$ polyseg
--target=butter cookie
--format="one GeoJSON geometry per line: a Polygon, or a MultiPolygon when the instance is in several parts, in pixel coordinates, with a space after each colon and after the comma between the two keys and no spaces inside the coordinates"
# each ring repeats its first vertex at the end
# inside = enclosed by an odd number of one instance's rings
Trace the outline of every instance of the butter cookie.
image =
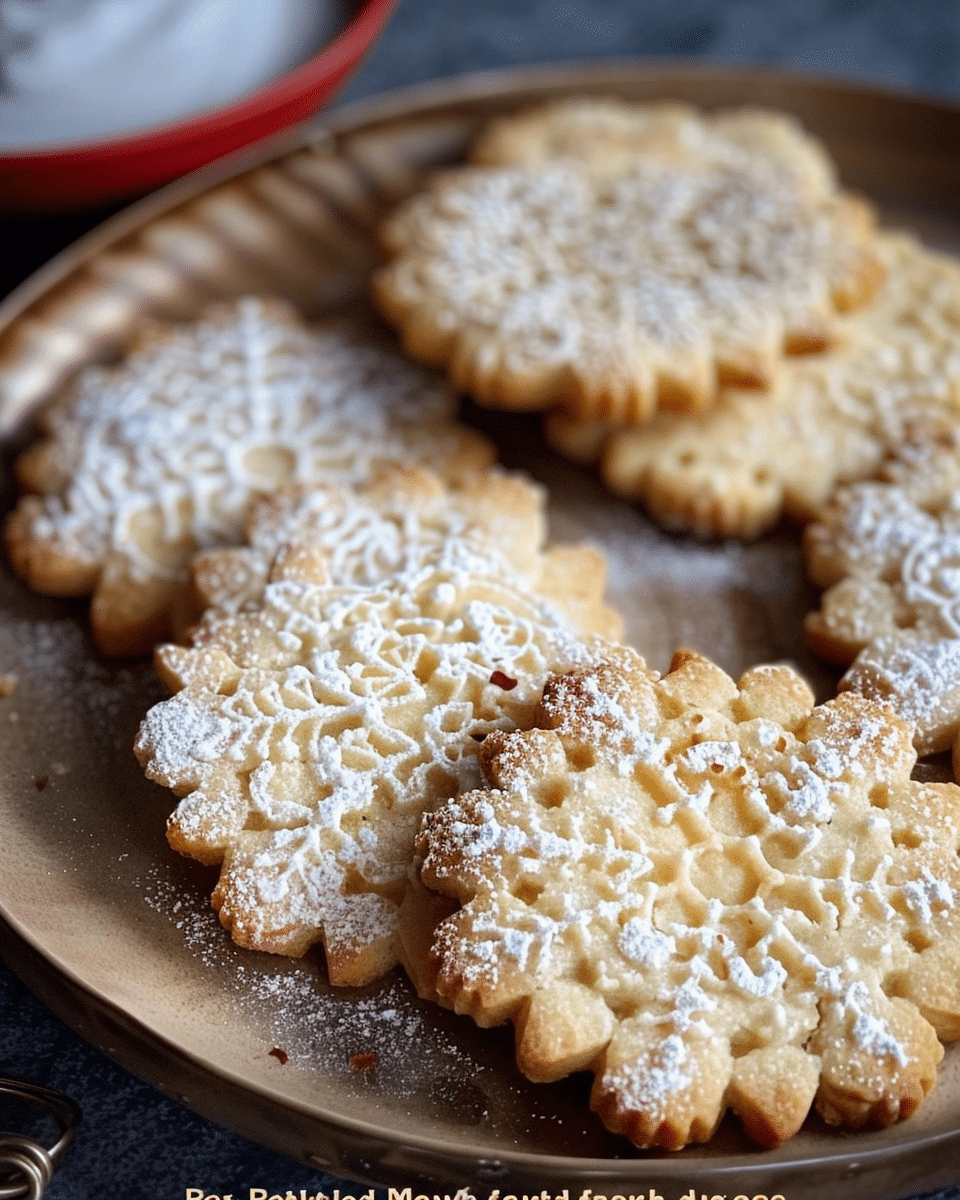
{"type": "Polygon", "coordinates": [[[760,161],[795,179],[810,198],[827,198],[838,189],[835,167],[823,145],[786,113],[758,108],[744,108],[707,112],[682,102],[631,103],[610,97],[575,97],[541,105],[493,120],[472,145],[468,158],[476,165],[540,168],[555,160],[568,160],[597,177],[611,177],[631,170],[641,158],[694,170],[719,168],[750,170],[760,161]]]}
{"type": "Polygon", "coordinates": [[[835,346],[824,352],[787,361],[771,394],[726,388],[712,411],[699,415],[660,413],[644,427],[574,419],[563,413],[549,414],[545,433],[555,449],[581,463],[598,462],[604,482],[615,494],[638,502],[664,527],[708,537],[755,537],[770,529],[783,514],[808,521],[840,482],[871,476],[890,449],[902,441],[909,423],[919,414],[939,416],[960,412],[960,352],[955,334],[960,320],[960,267],[954,258],[928,250],[908,235],[882,233],[875,244],[887,278],[871,305],[845,317],[835,346]]]}
{"type": "Polygon", "coordinates": [[[277,556],[314,555],[321,557],[330,583],[339,586],[372,586],[423,567],[445,543],[459,539],[488,570],[551,599],[581,632],[616,637],[622,628],[619,616],[603,603],[605,564],[601,554],[587,545],[546,545],[545,489],[527,477],[495,468],[470,472],[447,482],[427,468],[387,462],[368,484],[351,487],[335,484],[290,486],[253,501],[246,525],[245,545],[203,552],[192,561],[193,612],[207,620],[258,607],[277,556]]]}
{"type": "Polygon", "coordinates": [[[641,1146],[672,1150],[709,1138],[729,1107],[759,1143],[772,1146],[796,1133],[812,1104],[827,1122],[852,1127],[889,1124],[914,1112],[934,1082],[943,1041],[960,1037],[960,989],[952,966],[960,949],[960,787],[912,782],[915,754],[907,724],[875,702],[848,692],[817,708],[806,684],[789,667],[754,667],[736,682],[704,658],[683,651],[661,679],[630,649],[617,648],[603,661],[548,680],[534,729],[490,734],[480,752],[489,786],[451,800],[426,816],[418,843],[424,882],[463,906],[439,924],[433,941],[440,1001],[484,1024],[515,1023],[518,1064],[530,1078],[547,1081],[584,1068],[595,1073],[591,1104],[608,1126],[641,1146]]]}
{"type": "Polygon", "coordinates": [[[17,461],[18,479],[26,492],[6,524],[6,545],[15,569],[35,590],[52,595],[92,595],[91,618],[95,641],[106,654],[144,654],[170,632],[170,612],[185,588],[190,557],[197,549],[239,542],[249,500],[286,482],[365,480],[382,459],[409,458],[455,474],[493,459],[487,440],[454,422],[455,398],[439,378],[404,360],[380,335],[346,323],[311,329],[284,302],[249,297],[211,309],[199,321],[181,326],[148,325],[118,367],[86,369],[69,393],[41,415],[43,437],[17,461]]]}
{"type": "Polygon", "coordinates": [[[850,667],[839,685],[883,701],[914,725],[917,749],[925,754],[950,748],[960,727],[960,424],[928,421],[914,424],[903,441],[882,464],[875,480],[839,487],[803,534],[808,574],[824,590],[819,609],[807,616],[805,628],[810,645],[821,657],[850,667]]]}
{"type": "Polygon", "coordinates": [[[579,417],[643,423],[660,407],[700,412],[714,405],[720,383],[767,389],[775,382],[783,355],[820,349],[834,342],[839,314],[869,301],[883,272],[873,248],[874,222],[870,206],[846,194],[811,195],[795,177],[762,160],[692,169],[649,156],[611,177],[596,176],[569,159],[552,160],[541,166],[466,167],[449,171],[401,206],[381,229],[381,242],[391,261],[374,276],[374,298],[413,358],[446,368],[454,384],[487,406],[524,410],[560,407],[579,417]]]}
{"type": "Polygon", "coordinates": [[[176,694],[149,710],[135,747],[146,774],[182,797],[169,823],[169,841],[179,852],[221,868],[212,902],[239,945],[299,957],[316,942],[324,946],[331,983],[350,986],[369,982],[403,960],[416,981],[420,965],[405,959],[405,930],[418,926],[403,915],[418,887],[413,867],[414,842],[422,813],[447,797],[479,784],[478,745],[493,730],[529,725],[546,676],[588,660],[593,651],[576,636],[555,606],[488,573],[469,546],[454,540],[417,569],[368,588],[330,585],[321,556],[297,553],[278,557],[258,609],[201,624],[190,648],[168,645],[157,650],[157,667],[176,694]]]}

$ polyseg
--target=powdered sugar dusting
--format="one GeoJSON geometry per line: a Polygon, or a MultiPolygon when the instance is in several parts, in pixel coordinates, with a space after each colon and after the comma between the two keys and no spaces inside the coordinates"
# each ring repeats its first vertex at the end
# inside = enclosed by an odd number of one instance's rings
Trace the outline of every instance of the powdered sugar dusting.
{"type": "Polygon", "coordinates": [[[368,479],[379,459],[410,457],[437,463],[469,444],[452,429],[453,396],[436,378],[347,325],[311,331],[283,303],[248,297],[213,311],[196,323],[149,337],[117,368],[84,371],[73,392],[46,415],[62,477],[68,478],[61,492],[28,504],[30,534],[71,557],[97,564],[111,551],[123,554],[140,575],[182,578],[192,549],[239,543],[249,498],[287,481],[368,479]]]}
{"type": "Polygon", "coordinates": [[[252,1021],[264,1027],[264,1049],[272,1045],[282,1048],[288,1068],[339,1079],[339,1086],[349,1089],[363,1084],[350,1058],[359,1053],[373,1054],[378,1086],[398,1100],[421,1098],[425,1080],[472,1076],[484,1066],[457,1038],[437,1036],[432,1021],[407,984],[395,977],[384,981],[367,994],[330,991],[315,964],[242,956],[232,946],[205,898],[169,878],[165,872],[155,869],[137,883],[146,905],[168,920],[182,938],[186,950],[222,981],[220,996],[237,1021],[252,1021]]]}
{"type": "Polygon", "coordinates": [[[527,719],[549,671],[569,668],[589,653],[550,606],[500,580],[449,565],[444,550],[433,563],[373,588],[341,588],[289,580],[267,585],[261,612],[209,622],[197,633],[197,650],[173,652],[169,662],[188,686],[147,714],[136,747],[149,776],[186,795],[171,822],[175,846],[208,862],[226,855],[217,894],[221,916],[242,944],[296,953],[322,939],[338,980],[353,982],[344,963],[367,959],[356,971],[372,979],[397,959],[401,899],[406,894],[419,815],[445,797],[478,783],[477,744],[489,731],[527,719]],[[491,679],[496,670],[518,681],[508,690],[491,679]]]}
{"type": "Polygon", "coordinates": [[[836,197],[811,199],[791,174],[758,164],[690,170],[647,160],[609,179],[592,178],[576,166],[556,161],[537,168],[473,168],[451,173],[409,203],[387,223],[386,240],[399,257],[380,274],[379,286],[388,315],[411,311],[448,331],[462,328],[480,345],[478,378],[495,365],[520,374],[565,367],[583,381],[583,402],[604,390],[612,396],[662,372],[681,388],[712,377],[714,360],[739,367],[768,355],[775,361],[789,335],[824,329],[834,311],[832,288],[842,289],[857,270],[862,234],[836,197]]]}
{"type": "MultiPolygon", "coordinates": [[[[627,649],[617,649],[601,663],[550,681],[541,708],[541,729],[502,736],[490,758],[491,788],[454,798],[424,820],[422,874],[429,884],[463,899],[463,908],[441,924],[433,941],[441,964],[440,996],[484,1021],[494,1014],[514,1015],[519,995],[533,1004],[584,978],[609,1015],[608,1048],[596,1064],[595,1100],[606,1121],[641,1144],[674,1147],[719,1118],[738,1046],[806,1051],[813,1037],[857,1061],[858,1086],[896,1090],[926,1077],[927,1057],[886,992],[890,980],[904,980],[929,939],[960,937],[955,908],[960,866],[933,848],[942,834],[939,813],[920,818],[922,786],[909,781],[914,754],[907,727],[869,701],[847,695],[820,707],[788,668],[748,671],[737,686],[712,663],[690,654],[661,680],[627,649]],[[753,714],[776,683],[783,725],[753,714]],[[915,852],[905,852],[898,830],[908,823],[915,852]]],[[[603,1022],[594,1018],[566,1036],[561,1055],[586,1054],[603,1022]]],[[[801,1119],[817,1089],[815,1071],[798,1103],[801,1119]]]]}

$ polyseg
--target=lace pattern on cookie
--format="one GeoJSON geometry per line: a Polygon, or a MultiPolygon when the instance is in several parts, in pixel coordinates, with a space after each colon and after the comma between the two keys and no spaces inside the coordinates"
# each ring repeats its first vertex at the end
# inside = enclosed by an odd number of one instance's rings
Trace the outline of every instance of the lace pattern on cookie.
{"type": "Polygon", "coordinates": [[[169,647],[160,653],[161,669],[178,693],[149,712],[136,749],[148,775],[184,796],[171,820],[170,840],[176,848],[205,862],[223,862],[214,902],[238,943],[296,956],[318,941],[324,945],[332,981],[343,984],[365,982],[388,970],[400,957],[400,909],[410,884],[414,837],[423,810],[477,780],[476,748],[486,732],[529,722],[539,686],[550,671],[579,661],[588,653],[555,609],[484,573],[485,562],[456,545],[418,572],[371,589],[334,587],[303,578],[299,563],[267,586],[261,611],[205,625],[192,649],[169,647]]]}
{"type": "Polygon", "coordinates": [[[483,402],[522,409],[568,404],[582,416],[608,415],[628,420],[648,418],[660,398],[677,407],[706,408],[714,401],[717,369],[731,378],[766,387],[786,346],[824,344],[838,307],[853,306],[867,254],[868,217],[842,197],[813,203],[790,176],[767,169],[686,171],[646,162],[608,181],[592,180],[573,165],[556,162],[536,170],[468,168],[441,178],[431,190],[412,199],[386,226],[382,237],[396,258],[377,278],[375,291],[388,318],[401,327],[407,348],[427,361],[448,363],[455,381],[483,402]]]}
{"type": "Polygon", "coordinates": [[[955,336],[960,314],[960,268],[952,258],[928,251],[912,238],[883,232],[875,244],[886,270],[886,282],[870,305],[845,318],[836,348],[784,363],[780,380],[773,393],[759,395],[740,389],[724,389],[714,410],[697,418],[678,413],[659,413],[648,426],[632,428],[551,415],[546,432],[558,450],[582,461],[599,461],[605,483],[614,493],[641,502],[661,525],[707,537],[755,537],[772,527],[783,512],[796,519],[809,521],[839,481],[865,478],[875,471],[891,448],[901,445],[915,416],[952,414],[960,410],[960,357],[955,336]]]}
{"type": "MultiPolygon", "coordinates": [[[[87,370],[69,396],[46,415],[47,438],[21,460],[19,472],[29,486],[43,495],[24,498],[7,528],[13,560],[38,590],[58,590],[62,563],[88,564],[76,594],[88,593],[98,587],[98,574],[111,559],[122,564],[123,578],[145,592],[185,580],[190,553],[198,548],[238,543],[251,496],[271,491],[281,483],[323,479],[348,482],[369,478],[377,462],[388,457],[430,462],[441,469],[445,460],[489,460],[480,439],[452,425],[454,399],[445,385],[357,328],[343,325],[311,330],[282,302],[245,298],[185,327],[148,330],[126,360],[116,368],[87,370]]],[[[113,597],[120,622],[137,618],[123,613],[123,595],[113,597]]]]}
{"type": "Polygon", "coordinates": [[[945,749],[954,742],[960,723],[960,692],[955,675],[960,653],[960,428],[944,419],[916,422],[907,430],[904,442],[882,463],[879,480],[839,487],[804,533],[808,572],[825,590],[819,609],[807,617],[806,628],[811,647],[824,656],[851,666],[840,685],[884,701],[914,725],[917,748],[923,753],[945,749]]]}
{"type": "Polygon", "coordinates": [[[482,754],[490,787],[453,800],[426,818],[420,841],[424,881],[461,901],[462,909],[440,923],[435,939],[441,999],[485,1024],[516,1021],[519,1065],[534,1078],[549,1079],[586,1066],[595,1073],[592,1103],[607,1124],[642,1146],[673,1148],[708,1138],[729,1105],[756,1139],[770,1145],[796,1132],[813,1101],[826,1120],[852,1126],[909,1116],[932,1085],[942,1037],[960,1035],[960,1003],[945,998],[943,971],[960,934],[960,789],[910,782],[914,754],[907,725],[872,702],[848,694],[817,709],[805,684],[788,668],[755,668],[736,683],[698,656],[681,656],[662,680],[625,648],[603,663],[548,682],[535,730],[489,737],[482,754]]]}

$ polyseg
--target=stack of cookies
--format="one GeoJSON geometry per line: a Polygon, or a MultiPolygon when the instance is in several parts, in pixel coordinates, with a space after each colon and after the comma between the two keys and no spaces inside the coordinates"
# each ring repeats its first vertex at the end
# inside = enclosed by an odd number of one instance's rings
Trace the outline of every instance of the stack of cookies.
{"type": "Polygon", "coordinates": [[[213,310],[189,327],[147,327],[119,367],[91,370],[44,417],[43,436],[17,465],[26,494],[6,524],[13,566],[39,592],[90,596],[94,641],[108,655],[149,652],[173,694],[146,714],[134,749],[147,774],[179,796],[167,833],[174,849],[220,869],[212,904],[239,945],[295,957],[321,945],[333,985],[368,984],[401,963],[420,994],[486,1024],[514,1023],[519,1069],[538,1082],[589,1070],[594,1111],[637,1146],[670,1149],[709,1139],[728,1109],[763,1147],[793,1137],[811,1112],[848,1129],[909,1117],[933,1085],[944,1042],[960,1037],[960,786],[913,781],[916,755],[953,744],[960,729],[960,449],[960,267],[908,237],[878,230],[870,206],[842,190],[825,150],[783,114],[590,100],[557,104],[496,121],[473,146],[470,164],[442,173],[380,227],[386,263],[373,279],[373,299],[404,348],[368,320],[309,326],[281,302],[249,297],[213,310]],[[620,619],[604,602],[603,559],[592,547],[548,543],[542,486],[494,465],[494,447],[454,418],[457,390],[490,407],[543,411],[547,440],[670,527],[709,536],[757,536],[785,514],[804,520],[811,576],[828,591],[807,624],[814,649],[850,667],[839,696],[820,706],[793,668],[760,664],[735,680],[699,654],[679,651],[662,678],[619,641],[620,619]]]}

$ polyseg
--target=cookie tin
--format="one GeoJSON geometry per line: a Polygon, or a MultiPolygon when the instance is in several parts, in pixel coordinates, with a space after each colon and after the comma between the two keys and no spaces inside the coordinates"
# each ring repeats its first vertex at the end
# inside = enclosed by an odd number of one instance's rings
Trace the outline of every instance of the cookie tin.
{"type": "MultiPolygon", "coordinates": [[[[0,577],[0,670],[12,680],[0,700],[0,953],[45,1002],[90,1041],[191,1108],[281,1152],[349,1179],[428,1193],[562,1194],[771,1196],[887,1200],[957,1182],[960,1174],[960,1048],[947,1050],[937,1087],[913,1119],[883,1131],[840,1134],[814,1121],[774,1152],[755,1149],[730,1120],[709,1143],[673,1154],[640,1152],[606,1131],[587,1109],[588,1077],[535,1086],[516,1072],[509,1029],[487,1030],[419,1001],[399,974],[359,991],[331,991],[320,960],[293,961],[233,947],[208,905],[212,872],[169,852],[163,836],[171,796],[145,780],[130,750],[139,720],[164,691],[146,661],[104,661],[91,647],[82,604],[31,596],[4,568],[0,577]]],[[[0,305],[0,426],[10,451],[23,441],[37,406],[83,364],[116,356],[142,314],[189,318],[211,300],[250,291],[284,293],[312,316],[362,301],[376,254],[371,230],[380,216],[434,168],[456,161],[486,118],[541,100],[575,93],[682,99],[708,107],[766,104],[792,112],[828,144],[846,185],[872,197],[886,223],[910,227],[939,248],[960,250],[960,108],[928,99],[770,71],[616,62],[488,72],[411,89],[340,108],[313,125],[179,182],[122,213],[53,260],[0,305]]],[[[606,495],[594,477],[546,451],[535,419],[468,410],[465,415],[497,438],[506,464],[525,468],[549,485],[553,537],[588,540],[604,549],[610,564],[609,600],[626,614],[626,637],[661,671],[678,644],[700,649],[734,674],[759,661],[790,660],[802,668],[825,700],[836,681],[805,649],[801,624],[817,596],[804,579],[796,530],[783,526],[754,544],[704,544],[658,532],[639,511],[606,495]]]]}

